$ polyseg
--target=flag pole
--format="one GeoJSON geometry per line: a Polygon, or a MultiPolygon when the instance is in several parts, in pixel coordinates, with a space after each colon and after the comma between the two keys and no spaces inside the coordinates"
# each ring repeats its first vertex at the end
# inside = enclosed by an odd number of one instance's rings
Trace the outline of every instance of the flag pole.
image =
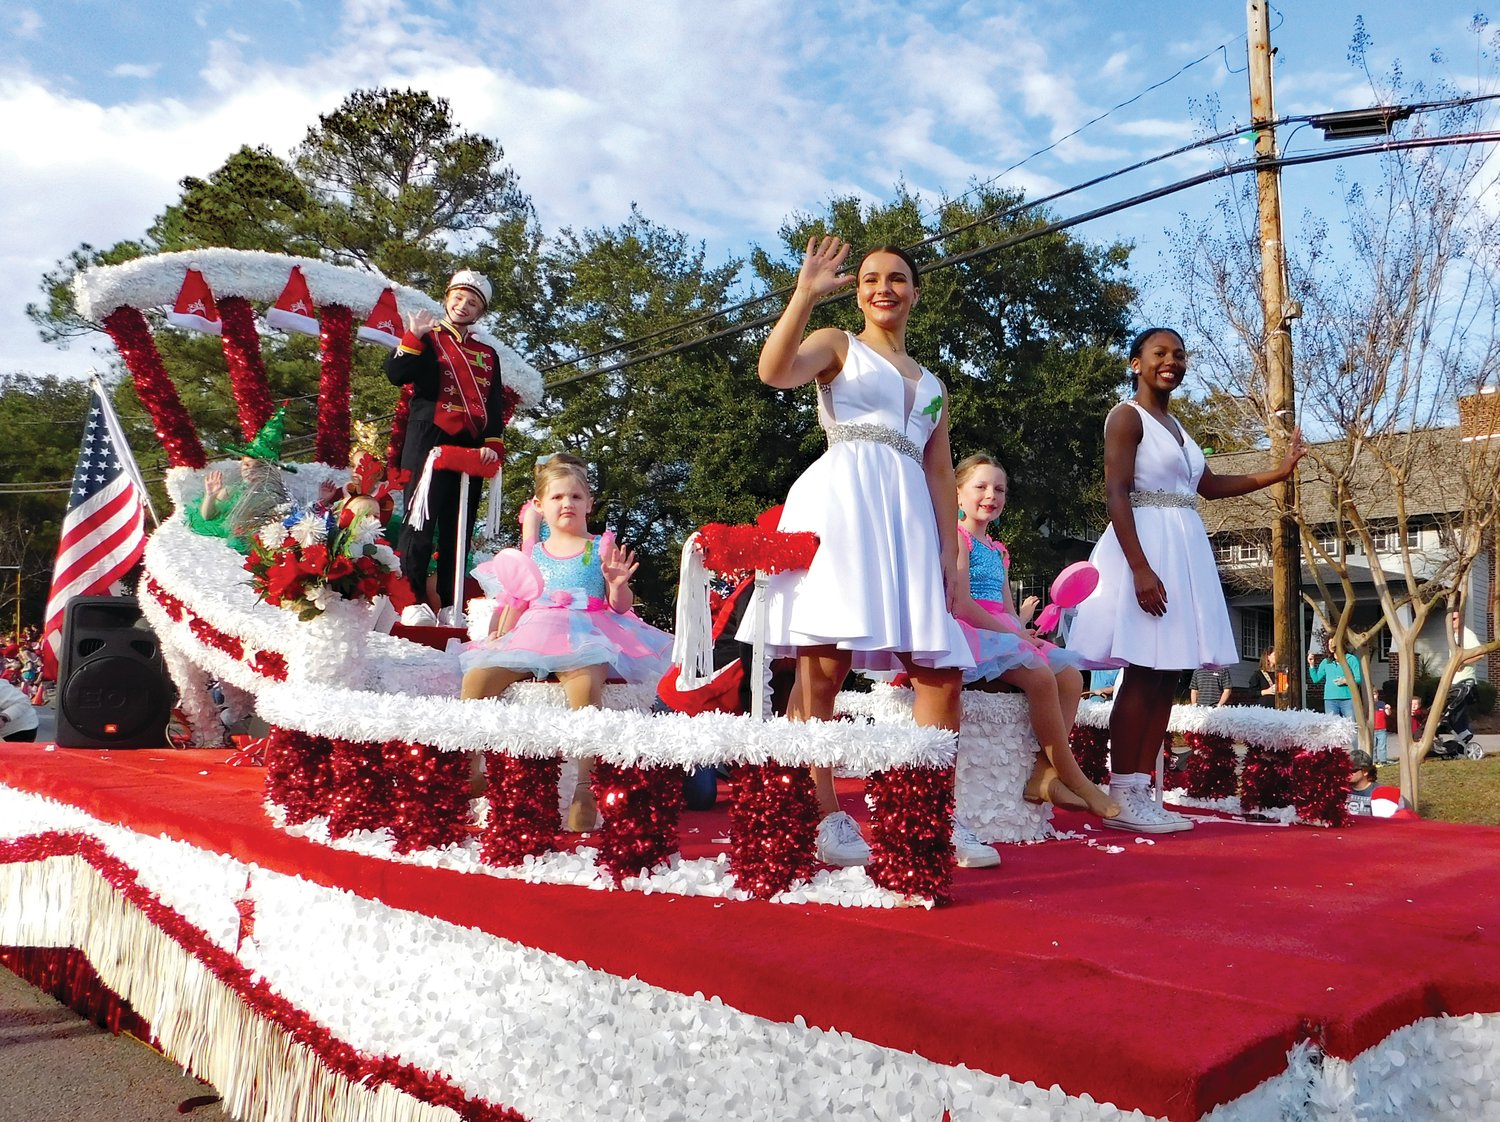
{"type": "Polygon", "coordinates": [[[90,387],[95,391],[100,402],[106,427],[123,469],[138,489],[142,501],[155,527],[159,525],[149,493],[106,389],[96,370],[90,370],[90,387]]]}

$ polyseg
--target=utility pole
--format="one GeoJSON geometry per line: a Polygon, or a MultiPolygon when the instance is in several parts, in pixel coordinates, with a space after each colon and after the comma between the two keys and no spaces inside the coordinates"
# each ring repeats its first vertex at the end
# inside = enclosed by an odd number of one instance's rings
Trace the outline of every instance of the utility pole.
{"type": "MultiPolygon", "coordinates": [[[[1265,361],[1272,462],[1279,462],[1285,456],[1296,421],[1290,324],[1301,310],[1288,299],[1282,225],[1279,167],[1263,166],[1257,173],[1265,361]]],[[[1296,498],[1296,477],[1275,486],[1272,492],[1277,512],[1271,536],[1273,631],[1277,661],[1287,674],[1286,706],[1302,707],[1304,662],[1300,622],[1302,613],[1300,532],[1292,512],[1296,498]]],[[[1277,156],[1268,0],[1247,0],[1251,121],[1256,136],[1256,158],[1268,166],[1277,156]]]]}

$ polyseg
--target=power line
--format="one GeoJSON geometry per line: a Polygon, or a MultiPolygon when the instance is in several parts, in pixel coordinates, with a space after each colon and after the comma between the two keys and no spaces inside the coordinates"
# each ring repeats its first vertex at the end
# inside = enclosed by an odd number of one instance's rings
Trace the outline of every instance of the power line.
{"type": "MultiPolygon", "coordinates": [[[[1252,131],[1251,125],[1237,125],[1218,133],[1103,174],[1045,196],[1000,209],[948,230],[941,230],[915,243],[911,248],[919,248],[945,241],[974,227],[1006,219],[1175,157],[1228,141],[1252,131]]],[[[596,358],[621,351],[713,321],[787,295],[795,286],[784,286],[760,295],[700,314],[656,330],[542,367],[540,372],[544,375],[596,358]]],[[[1485,94],[1402,106],[1414,113],[1436,112],[1500,99],[1500,94],[1485,94]]],[[[632,364],[627,361],[553,380],[545,385],[550,390],[591,376],[612,372],[632,364]]],[[[710,342],[740,330],[748,330],[776,320],[762,316],[687,342],[710,342]]],[[[1262,123],[1259,128],[1277,128],[1290,124],[1307,124],[1319,113],[1284,116],[1273,122],[1262,123]]],[[[677,352],[681,347],[677,345],[639,357],[641,361],[677,352]]],[[[939,266],[934,265],[921,269],[924,274],[939,266]]],[[[1101,215],[1113,213],[1114,209],[1103,209],[1101,215]]]]}
{"type": "MultiPolygon", "coordinates": [[[[1265,159],[1257,158],[1227,165],[1064,219],[1060,219],[1012,236],[941,259],[922,270],[924,274],[954,266],[1127,209],[1227,177],[1273,168],[1294,167],[1363,155],[1430,148],[1458,144],[1492,143],[1500,140],[1500,130],[1447,136],[1389,139],[1376,143],[1332,151],[1265,159]]],[[[638,364],[679,353],[710,342],[773,323],[780,315],[779,311],[690,340],[590,371],[582,372],[548,383],[549,390],[591,377],[616,372],[638,364]]],[[[818,306],[849,298],[850,293],[844,292],[825,299],[818,306]]]]}

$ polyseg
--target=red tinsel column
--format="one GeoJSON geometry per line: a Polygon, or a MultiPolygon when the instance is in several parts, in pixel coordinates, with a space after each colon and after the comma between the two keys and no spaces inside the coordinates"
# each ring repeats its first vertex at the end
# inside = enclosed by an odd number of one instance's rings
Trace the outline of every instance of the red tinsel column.
{"type": "Polygon", "coordinates": [[[1347,817],[1347,802],[1350,789],[1350,773],[1351,763],[1348,753],[1340,749],[1309,750],[1300,748],[1292,758],[1292,798],[1300,819],[1310,822],[1322,822],[1335,827],[1343,824],[1347,817]]]}
{"type": "Polygon", "coordinates": [[[1097,784],[1104,784],[1108,778],[1108,755],[1109,735],[1107,730],[1076,724],[1070,732],[1070,747],[1077,762],[1088,779],[1097,784]]]}
{"type": "Polygon", "coordinates": [[[396,852],[405,853],[419,849],[446,846],[462,840],[468,816],[469,760],[467,754],[460,752],[445,752],[429,746],[400,741],[392,741],[384,746],[385,762],[391,786],[391,797],[383,823],[394,833],[396,852]]]}
{"type": "Polygon", "coordinates": [[[374,830],[387,825],[391,795],[391,781],[386,769],[383,745],[335,739],[331,741],[331,763],[333,786],[328,814],[330,836],[338,838],[360,829],[374,830]]]}
{"type": "Polygon", "coordinates": [[[152,419],[157,438],[167,452],[170,467],[202,468],[206,463],[205,453],[190,419],[167,373],[144,316],[137,308],[121,306],[104,319],[104,327],[116,345],[132,375],[137,394],[152,419]]]}
{"type": "Polygon", "coordinates": [[[1185,733],[1183,739],[1191,750],[1186,767],[1186,789],[1191,797],[1206,799],[1218,799],[1232,797],[1238,791],[1237,760],[1230,738],[1219,734],[1185,733]]]}
{"type": "Polygon", "coordinates": [[[559,795],[560,765],[558,758],[536,759],[510,756],[502,752],[487,752],[485,758],[488,787],[489,815],[481,840],[481,859],[490,864],[505,867],[521,864],[527,856],[539,856],[553,850],[560,825],[559,795]]]}
{"type": "Polygon", "coordinates": [[[395,469],[400,467],[414,386],[409,382],[401,387],[397,405],[393,416],[389,442],[385,458],[388,469],[395,469]]]}
{"type": "Polygon", "coordinates": [[[245,440],[252,440],[272,414],[273,410],[267,376],[261,353],[253,308],[245,297],[231,296],[217,301],[222,323],[221,341],[230,377],[232,393],[238,409],[238,418],[245,440]]]}
{"type": "Polygon", "coordinates": [[[352,312],[348,307],[335,304],[322,305],[320,340],[321,371],[316,443],[316,460],[333,467],[348,467],[350,454],[350,373],[352,358],[354,331],[352,312]]]}
{"type": "Polygon", "coordinates": [[[951,835],[954,810],[954,768],[905,767],[877,773],[868,782],[868,793],[874,805],[871,823],[871,861],[867,870],[872,880],[891,891],[944,904],[949,900],[953,860],[951,835]]]}
{"type": "Polygon", "coordinates": [[[608,872],[615,883],[665,862],[678,848],[677,828],[682,804],[682,770],[675,768],[621,767],[599,759],[595,764],[590,784],[603,819],[603,826],[595,835],[598,852],[597,863],[608,872]]]}
{"type": "Polygon", "coordinates": [[[1242,775],[1241,806],[1246,811],[1284,807],[1293,804],[1292,783],[1293,753],[1292,749],[1260,747],[1251,744],[1242,775]]]}
{"type": "Polygon", "coordinates": [[[744,765],[734,770],[734,798],[730,809],[731,831],[731,865],[736,885],[758,899],[768,899],[812,875],[815,864],[814,835],[819,816],[812,780],[807,768],[770,763],[762,765],[744,765]]]}
{"type": "Polygon", "coordinates": [[[288,824],[297,825],[328,812],[332,785],[331,745],[328,741],[296,730],[273,727],[267,739],[266,758],[266,793],[269,801],[283,810],[288,824]]]}

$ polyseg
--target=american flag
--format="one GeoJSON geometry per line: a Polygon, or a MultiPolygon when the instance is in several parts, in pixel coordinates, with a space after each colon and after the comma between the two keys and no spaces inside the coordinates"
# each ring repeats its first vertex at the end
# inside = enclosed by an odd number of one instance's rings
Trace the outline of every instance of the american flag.
{"type": "Polygon", "coordinates": [[[144,485],[100,381],[92,381],[90,407],[63,525],[44,622],[43,641],[44,674],[56,677],[64,607],[74,596],[106,594],[142,558],[146,537],[144,522],[144,485]]]}

